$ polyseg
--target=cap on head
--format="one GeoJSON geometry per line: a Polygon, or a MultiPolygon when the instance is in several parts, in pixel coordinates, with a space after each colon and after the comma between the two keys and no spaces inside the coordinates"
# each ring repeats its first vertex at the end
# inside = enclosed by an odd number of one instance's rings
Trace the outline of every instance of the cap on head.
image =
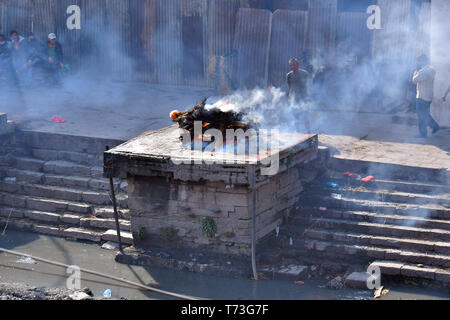
{"type": "Polygon", "coordinates": [[[53,40],[57,39],[56,38],[56,35],[54,33],[50,33],[48,36],[48,39],[53,40]]]}
{"type": "Polygon", "coordinates": [[[180,113],[180,111],[178,110],[174,110],[170,112],[170,117],[174,122],[175,120],[175,119],[180,113]]]}
{"type": "Polygon", "coordinates": [[[10,36],[14,35],[15,34],[19,35],[18,31],[14,30],[10,31],[10,36]]]}
{"type": "Polygon", "coordinates": [[[292,58],[289,60],[289,64],[299,64],[299,62],[296,58],[292,58]]]}

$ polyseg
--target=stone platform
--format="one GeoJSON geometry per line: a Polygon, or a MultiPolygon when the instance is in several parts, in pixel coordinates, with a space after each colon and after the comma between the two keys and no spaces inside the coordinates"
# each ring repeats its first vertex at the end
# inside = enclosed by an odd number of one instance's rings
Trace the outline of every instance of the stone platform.
{"type": "Polygon", "coordinates": [[[252,174],[255,174],[256,206],[256,238],[261,239],[281,224],[285,215],[289,214],[303,189],[303,183],[314,178],[316,170],[311,163],[318,156],[318,139],[316,135],[292,133],[279,135],[280,146],[262,155],[239,155],[223,152],[204,153],[200,150],[194,150],[180,141],[179,130],[175,125],[159,130],[149,132],[104,153],[104,175],[124,178],[128,179],[128,205],[130,209],[132,230],[134,234],[150,245],[194,247],[207,246],[214,251],[230,253],[249,253],[253,209],[252,186],[252,174]],[[280,167],[273,175],[263,175],[264,170],[270,159],[280,167]],[[209,164],[201,162],[202,157],[210,157],[219,163],[209,164]]]}

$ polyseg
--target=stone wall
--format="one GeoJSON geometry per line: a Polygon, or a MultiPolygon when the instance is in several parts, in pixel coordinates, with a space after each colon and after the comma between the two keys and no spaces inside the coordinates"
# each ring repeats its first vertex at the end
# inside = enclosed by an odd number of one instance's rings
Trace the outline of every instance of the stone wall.
{"type": "MultiPolygon", "coordinates": [[[[237,254],[250,254],[252,215],[252,192],[248,185],[228,185],[223,182],[202,181],[198,182],[188,182],[159,177],[128,175],[128,203],[131,213],[131,223],[135,241],[141,240],[141,245],[183,248],[203,248],[218,252],[237,254]],[[202,222],[205,218],[214,220],[217,230],[215,236],[209,237],[202,232],[202,222]]],[[[320,166],[308,164],[290,168],[257,184],[256,199],[256,232],[257,241],[275,230],[276,226],[282,223],[285,215],[293,209],[303,189],[303,184],[314,178],[320,170],[320,166]]]]}

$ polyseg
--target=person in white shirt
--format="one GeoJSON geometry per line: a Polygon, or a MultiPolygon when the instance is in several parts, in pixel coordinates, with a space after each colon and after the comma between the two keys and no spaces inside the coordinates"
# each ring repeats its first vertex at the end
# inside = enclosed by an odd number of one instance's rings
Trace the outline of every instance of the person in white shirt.
{"type": "Polygon", "coordinates": [[[424,55],[417,57],[417,69],[414,73],[412,81],[417,86],[416,105],[416,110],[418,117],[419,134],[415,137],[427,138],[427,130],[429,126],[432,130],[432,134],[436,133],[440,128],[436,121],[432,117],[430,113],[430,107],[433,100],[434,79],[435,79],[436,72],[430,64],[428,57],[424,55]]]}
{"type": "Polygon", "coordinates": [[[445,103],[447,95],[450,93],[450,84],[449,86],[446,91],[445,90],[443,97],[442,95],[442,99],[445,103]]]}

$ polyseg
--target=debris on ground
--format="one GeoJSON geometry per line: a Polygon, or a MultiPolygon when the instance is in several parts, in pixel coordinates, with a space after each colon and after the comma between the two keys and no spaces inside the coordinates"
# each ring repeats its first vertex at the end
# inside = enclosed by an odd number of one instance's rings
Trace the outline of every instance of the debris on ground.
{"type": "Polygon", "coordinates": [[[345,176],[350,177],[356,177],[359,175],[348,171],[342,174],[345,176]]]}
{"type": "Polygon", "coordinates": [[[373,180],[374,178],[374,176],[369,176],[360,180],[364,182],[369,182],[373,180]]]}
{"type": "Polygon", "coordinates": [[[15,262],[18,263],[33,264],[37,264],[37,261],[36,261],[30,257],[23,256],[21,257],[15,262]]]}
{"type": "Polygon", "coordinates": [[[10,284],[8,283],[0,283],[0,300],[90,300],[95,299],[92,294],[91,290],[87,288],[77,290],[58,288],[54,288],[36,287],[23,284],[15,283],[10,284]]]}
{"type": "Polygon", "coordinates": [[[387,294],[388,292],[389,294],[389,289],[384,289],[384,288],[382,285],[381,287],[375,290],[374,294],[374,298],[376,299],[381,297],[382,296],[387,294]]]}
{"type": "Polygon", "coordinates": [[[65,123],[66,121],[65,119],[60,117],[56,115],[54,115],[50,120],[51,122],[60,123],[65,123]]]}
{"type": "Polygon", "coordinates": [[[108,298],[110,298],[112,294],[111,289],[106,289],[103,294],[103,297],[108,298]]]}
{"type": "Polygon", "coordinates": [[[335,183],[331,182],[327,182],[326,184],[327,186],[333,188],[337,188],[335,189],[339,188],[339,185],[335,183]]]}
{"type": "Polygon", "coordinates": [[[111,241],[107,241],[109,242],[105,242],[101,247],[103,249],[110,250],[114,250],[118,249],[118,243],[113,242],[111,241]]]}
{"type": "Polygon", "coordinates": [[[341,276],[337,276],[329,281],[326,286],[330,289],[336,289],[334,290],[341,289],[344,287],[344,278],[341,276]]]}

